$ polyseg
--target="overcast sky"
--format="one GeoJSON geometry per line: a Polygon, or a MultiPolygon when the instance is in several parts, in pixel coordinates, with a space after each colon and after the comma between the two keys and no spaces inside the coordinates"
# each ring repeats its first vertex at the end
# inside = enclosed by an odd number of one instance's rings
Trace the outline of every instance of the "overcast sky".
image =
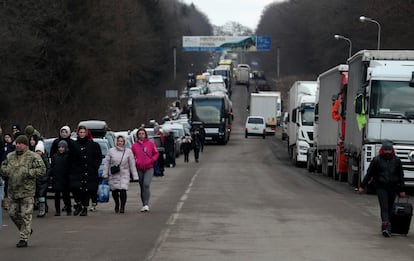
{"type": "Polygon", "coordinates": [[[227,21],[234,21],[255,30],[257,26],[261,16],[264,7],[270,3],[275,2],[279,2],[282,0],[182,0],[182,2],[189,4],[194,3],[195,6],[209,18],[211,24],[220,26],[224,25],[227,21]]]}

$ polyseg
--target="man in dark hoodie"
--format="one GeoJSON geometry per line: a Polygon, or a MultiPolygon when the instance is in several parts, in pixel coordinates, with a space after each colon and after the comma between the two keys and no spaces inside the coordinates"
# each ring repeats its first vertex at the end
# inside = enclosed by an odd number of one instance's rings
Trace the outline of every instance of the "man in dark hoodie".
{"type": "Polygon", "coordinates": [[[398,193],[402,199],[406,196],[404,189],[404,175],[401,161],[395,154],[392,141],[384,140],[377,156],[372,160],[365,176],[358,191],[360,194],[364,193],[366,187],[369,183],[373,183],[375,186],[380,208],[382,224],[381,226],[381,230],[384,237],[391,237],[391,228],[390,217],[393,204],[398,193]]]}

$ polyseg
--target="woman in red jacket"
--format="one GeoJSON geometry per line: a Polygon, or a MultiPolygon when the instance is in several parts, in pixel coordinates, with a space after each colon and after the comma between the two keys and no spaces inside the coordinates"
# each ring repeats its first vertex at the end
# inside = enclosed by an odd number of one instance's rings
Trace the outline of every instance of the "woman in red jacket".
{"type": "Polygon", "coordinates": [[[135,161],[138,172],[140,188],[141,192],[140,194],[143,206],[141,209],[141,212],[148,212],[149,210],[150,186],[154,172],[154,163],[158,160],[159,153],[154,143],[148,139],[147,131],[143,128],[139,128],[137,134],[137,141],[133,144],[131,148],[135,158],[135,161]]]}

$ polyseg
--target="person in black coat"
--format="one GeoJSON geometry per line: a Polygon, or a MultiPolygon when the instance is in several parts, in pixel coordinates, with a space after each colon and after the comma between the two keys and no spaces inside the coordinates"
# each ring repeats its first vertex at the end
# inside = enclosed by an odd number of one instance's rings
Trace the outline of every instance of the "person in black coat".
{"type": "MultiPolygon", "coordinates": [[[[0,163],[6,160],[8,154],[14,151],[15,150],[15,146],[13,144],[12,134],[6,133],[3,135],[4,142],[4,146],[0,149],[4,152],[2,157],[0,161],[0,163]]],[[[2,206],[4,210],[8,210],[8,200],[7,202],[8,196],[8,177],[3,177],[4,183],[4,198],[2,201],[2,206]]]]}
{"type": "Polygon", "coordinates": [[[90,199],[96,197],[99,183],[99,169],[103,156],[99,144],[93,141],[91,137],[89,137],[89,132],[85,126],[79,126],[77,132],[77,140],[73,143],[73,147],[69,152],[71,163],[70,184],[70,188],[76,203],[74,213],[72,214],[76,215],[87,216],[87,209],[90,199]]]}
{"type": "Polygon", "coordinates": [[[64,139],[58,142],[58,150],[51,159],[51,167],[50,176],[52,180],[53,188],[55,193],[54,202],[56,211],[54,216],[60,216],[60,204],[62,198],[65,205],[65,209],[68,217],[72,214],[71,202],[70,195],[69,184],[70,162],[67,143],[64,139]]]}
{"type": "Polygon", "coordinates": [[[192,136],[192,140],[193,146],[192,145],[194,152],[194,157],[196,162],[199,162],[199,154],[200,150],[202,147],[202,136],[198,127],[194,132],[192,136]]]}
{"type": "Polygon", "coordinates": [[[175,140],[173,132],[168,130],[166,131],[165,140],[165,145],[166,161],[166,165],[169,167],[175,167],[176,164],[175,159],[175,140]]]}
{"type": "Polygon", "coordinates": [[[391,228],[390,217],[393,204],[397,195],[403,198],[406,196],[404,189],[404,175],[401,161],[395,154],[392,141],[384,140],[383,144],[379,151],[379,155],[372,160],[365,176],[358,191],[359,193],[363,193],[368,184],[373,183],[375,186],[380,206],[381,218],[382,221],[381,230],[384,237],[391,237],[391,228]]]}
{"type": "Polygon", "coordinates": [[[183,137],[182,142],[182,146],[184,157],[184,162],[189,162],[189,154],[192,148],[192,143],[191,139],[189,135],[187,135],[183,137]]]}

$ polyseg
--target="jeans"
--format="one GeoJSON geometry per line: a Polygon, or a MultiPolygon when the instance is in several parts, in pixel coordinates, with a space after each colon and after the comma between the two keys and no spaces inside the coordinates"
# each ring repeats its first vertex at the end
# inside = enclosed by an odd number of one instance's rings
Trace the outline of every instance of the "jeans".
{"type": "Polygon", "coordinates": [[[153,168],[145,170],[138,170],[139,179],[140,191],[140,195],[143,206],[145,206],[149,204],[150,194],[150,185],[152,180],[153,174],[153,168]]]}
{"type": "Polygon", "coordinates": [[[394,189],[381,188],[377,188],[376,191],[377,191],[377,195],[380,207],[381,218],[382,222],[390,222],[390,217],[392,209],[393,204],[397,195],[397,191],[394,189]]]}

